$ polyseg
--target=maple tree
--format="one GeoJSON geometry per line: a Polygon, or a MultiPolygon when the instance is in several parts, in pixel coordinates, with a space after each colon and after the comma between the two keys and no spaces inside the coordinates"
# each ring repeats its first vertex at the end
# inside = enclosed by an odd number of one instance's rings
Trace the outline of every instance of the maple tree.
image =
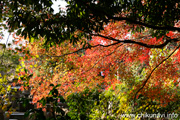
{"type": "Polygon", "coordinates": [[[32,87],[31,93],[33,96],[33,102],[36,102],[47,95],[50,90],[48,85],[53,84],[62,84],[58,89],[60,94],[64,96],[65,98],[72,93],[83,91],[87,87],[91,89],[98,85],[103,89],[108,89],[109,86],[117,84],[125,84],[127,88],[131,88],[129,92],[128,100],[134,98],[134,100],[137,110],[145,109],[152,110],[159,108],[165,107],[172,101],[176,102],[178,100],[179,92],[178,90],[179,86],[178,74],[179,66],[178,68],[179,60],[179,33],[170,31],[167,35],[160,38],[153,37],[148,34],[148,29],[142,32],[137,32],[133,34],[130,30],[132,26],[126,24],[123,20],[122,22],[110,23],[104,29],[100,35],[105,35],[109,34],[112,39],[133,39],[135,44],[125,44],[118,41],[109,41],[108,39],[100,37],[93,37],[92,41],[87,39],[88,45],[83,47],[83,46],[80,42],[73,46],[73,44],[66,42],[60,45],[53,46],[47,49],[43,46],[45,41],[43,37],[38,42],[35,38],[32,43],[27,44],[25,49],[29,50],[24,58],[24,61],[26,68],[29,72],[22,72],[19,74],[23,76],[26,74],[34,74],[28,81],[28,86],[32,87]],[[156,101],[155,106],[147,108],[147,106],[151,106],[151,101],[156,101]],[[168,45],[164,40],[175,41],[168,45]]]}
{"type": "MultiPolygon", "coordinates": [[[[21,60],[23,65],[18,67],[25,67],[24,71],[20,71],[19,82],[24,84],[21,89],[27,89],[31,86],[31,95],[33,95],[33,102],[35,103],[47,96],[52,87],[49,87],[50,84],[61,84],[57,91],[66,98],[68,96],[73,93],[82,91],[87,87],[91,89],[97,86],[106,91],[111,85],[115,87],[117,83],[128,88],[126,97],[124,93],[114,90],[121,97],[125,100],[123,105],[118,108],[120,114],[124,105],[126,108],[130,108],[136,112],[145,110],[153,113],[155,109],[157,113],[172,103],[178,103],[179,93],[179,51],[180,53],[179,45],[179,1],[145,0],[125,1],[92,1],[90,0],[85,2],[81,0],[68,1],[68,7],[65,13],[62,9],[58,14],[53,14],[52,5],[51,1],[44,0],[40,2],[36,1],[29,2],[21,1],[12,1],[9,3],[3,2],[8,8],[12,10],[12,15],[8,19],[9,30],[12,31],[18,29],[17,33],[22,35],[30,41],[22,50],[26,54],[21,60]],[[130,106],[131,101],[134,105],[130,106]],[[39,3],[44,3],[43,6],[39,3]]],[[[107,101],[106,97],[114,97],[110,95],[105,97],[97,108],[93,108],[94,114],[103,115],[95,111],[107,101]]],[[[116,104],[116,101],[111,100],[116,104]]],[[[121,100],[118,96],[117,99],[121,100]]],[[[172,108],[178,110],[177,108],[172,108]]]]}

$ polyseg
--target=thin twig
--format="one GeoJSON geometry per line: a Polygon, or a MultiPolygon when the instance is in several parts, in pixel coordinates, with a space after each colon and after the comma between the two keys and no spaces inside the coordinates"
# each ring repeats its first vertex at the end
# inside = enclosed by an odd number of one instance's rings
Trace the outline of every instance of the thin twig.
{"type": "Polygon", "coordinates": [[[45,56],[52,57],[64,57],[64,56],[72,54],[77,53],[82,50],[93,48],[100,46],[105,47],[107,47],[119,44],[119,42],[115,42],[115,43],[109,45],[105,45],[99,44],[97,45],[84,47],[72,52],[64,54],[57,56],[51,56],[47,55],[45,56]]]}
{"type": "Polygon", "coordinates": [[[106,55],[100,59],[95,63],[94,64],[91,68],[84,72],[84,73],[89,71],[94,68],[97,63],[101,60],[108,56],[112,55],[116,50],[118,48],[122,46],[124,44],[120,44],[122,45],[117,46],[110,54],[106,55]]]}
{"type": "Polygon", "coordinates": [[[135,103],[137,94],[143,89],[150,78],[152,74],[159,66],[173,55],[180,46],[180,43],[173,51],[169,56],[164,59],[157,65],[156,64],[156,68],[155,66],[154,68],[151,72],[143,83],[141,88],[139,89],[138,90],[135,94],[134,99],[134,105],[135,103]]]}

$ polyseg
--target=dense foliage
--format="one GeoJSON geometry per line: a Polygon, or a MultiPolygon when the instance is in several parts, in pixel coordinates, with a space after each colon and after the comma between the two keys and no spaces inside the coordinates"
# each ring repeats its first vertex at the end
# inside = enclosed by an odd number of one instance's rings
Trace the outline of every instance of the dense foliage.
{"type": "MultiPolygon", "coordinates": [[[[179,66],[178,68],[179,60],[179,42],[177,41],[167,45],[163,48],[149,48],[134,44],[123,44],[118,42],[110,41],[108,39],[97,37],[93,37],[92,41],[88,41],[91,47],[87,49],[82,49],[83,45],[78,42],[75,46],[69,42],[65,42],[60,45],[56,44],[57,45],[46,49],[43,47],[44,41],[43,37],[38,41],[34,40],[34,42],[28,44],[24,49],[28,51],[22,60],[25,64],[25,68],[30,71],[25,75],[25,71],[20,73],[22,76],[34,75],[28,80],[28,85],[32,88],[31,93],[34,97],[32,101],[37,102],[43,98],[48,97],[47,94],[50,90],[48,85],[52,84],[56,85],[61,83],[61,87],[57,88],[60,94],[66,98],[73,93],[77,93],[77,97],[82,98],[78,94],[83,94],[83,90],[87,87],[92,90],[95,87],[100,87],[100,90],[105,90],[105,94],[99,97],[100,101],[98,104],[94,103],[93,108],[89,107],[85,107],[85,109],[91,108],[92,112],[87,118],[92,119],[104,118],[105,115],[109,119],[116,119],[116,117],[120,118],[122,114],[143,112],[154,113],[159,113],[179,111],[178,107],[174,107],[173,102],[178,106],[179,90],[179,66]],[[109,86],[113,86],[115,91],[111,92],[111,90],[107,91],[109,86]],[[108,107],[108,113],[105,104],[109,105],[110,103],[116,106],[108,107]],[[172,105],[168,112],[169,105],[172,105]],[[120,100],[123,103],[121,107],[120,100]],[[97,111],[103,111],[100,113],[97,111]],[[120,106],[117,106],[118,103],[120,106]]],[[[157,46],[163,44],[163,38],[165,37],[171,39],[178,39],[180,33],[170,31],[169,33],[159,39],[155,37],[149,36],[149,32],[148,29],[143,32],[137,32],[134,34],[127,31],[132,27],[129,25],[124,26],[125,22],[118,22],[114,23],[109,23],[109,25],[105,27],[101,34],[109,34],[114,38],[124,39],[125,38],[132,38],[136,40],[136,42],[144,42],[148,43],[148,46],[153,46],[152,43],[156,43],[157,46]]],[[[81,112],[77,113],[72,111],[77,107],[73,106],[73,100],[69,107],[76,107],[70,110],[69,116],[70,115],[78,117],[81,112]]],[[[83,99],[82,103],[86,101],[83,99]]],[[[86,113],[87,116],[90,113],[86,113]]]]}
{"type": "MultiPolygon", "coordinates": [[[[10,51],[12,50],[5,49],[6,47],[5,45],[1,44],[0,59],[0,113],[4,112],[5,111],[14,111],[13,107],[12,106],[12,102],[14,99],[13,94],[14,96],[17,90],[15,89],[11,89],[11,84],[16,77],[17,80],[16,72],[16,68],[19,64],[19,55],[14,51],[10,51]]],[[[2,117],[1,114],[0,117],[2,117]]]]}
{"type": "MultiPolygon", "coordinates": [[[[31,94],[33,98],[32,102],[37,104],[37,109],[34,110],[35,116],[44,117],[42,110],[46,111],[45,106],[50,103],[53,108],[52,118],[56,119],[57,117],[72,119],[121,119],[123,114],[132,114],[147,113],[151,114],[164,113],[168,114],[174,112],[179,113],[179,98],[180,94],[179,87],[179,79],[180,45],[179,41],[180,33],[179,17],[180,17],[179,1],[161,0],[110,0],[66,0],[67,4],[67,9],[61,10],[54,15],[52,7],[52,1],[48,0],[35,1],[9,0],[4,0],[0,3],[4,6],[0,12],[1,18],[8,22],[8,28],[10,32],[16,31],[19,36],[16,39],[15,43],[23,41],[22,37],[26,38],[27,43],[17,52],[23,54],[20,58],[21,65],[17,67],[19,74],[19,78],[18,83],[23,84],[21,91],[31,88],[31,94]],[[63,109],[55,107],[59,102],[68,103],[67,113],[63,112],[63,109]]],[[[138,118],[138,116],[129,116],[129,118],[138,118]]]]}
{"type": "Polygon", "coordinates": [[[112,1],[106,0],[65,0],[68,4],[65,10],[60,9],[59,13],[53,14],[53,10],[52,6],[53,2],[52,0],[30,0],[26,1],[20,0],[2,0],[1,3],[0,20],[4,19],[4,20],[8,22],[9,30],[10,31],[18,30],[16,34],[20,34],[26,38],[27,36],[36,38],[40,36],[42,37],[46,37],[46,44],[61,43],[66,40],[70,40],[71,42],[75,42],[79,41],[83,37],[90,38],[95,35],[100,36],[98,33],[105,28],[103,26],[108,24],[112,21],[125,21],[133,25],[141,25],[137,27],[132,27],[135,31],[143,30],[145,27],[152,28],[151,33],[156,36],[161,36],[166,34],[169,30],[176,31],[180,30],[178,27],[174,27],[176,21],[177,23],[180,15],[179,6],[179,0],[172,0],[152,0],[154,1],[148,0],[110,0],[112,1]]]}

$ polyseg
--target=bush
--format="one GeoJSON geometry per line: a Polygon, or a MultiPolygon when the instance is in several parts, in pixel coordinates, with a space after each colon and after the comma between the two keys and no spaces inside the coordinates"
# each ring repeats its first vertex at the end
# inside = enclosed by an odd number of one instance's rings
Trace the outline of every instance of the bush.
{"type": "Polygon", "coordinates": [[[69,116],[72,118],[70,119],[77,120],[89,120],[90,118],[90,114],[92,114],[91,108],[92,109],[94,106],[96,102],[97,104],[99,100],[99,96],[101,92],[96,89],[91,90],[87,88],[82,92],[80,93],[74,93],[69,96],[68,95],[67,102],[67,103],[69,107],[68,117],[69,116]]]}
{"type": "Polygon", "coordinates": [[[97,120],[101,120],[101,119],[105,120],[109,120],[122,119],[121,116],[121,114],[127,114],[131,112],[132,110],[131,103],[132,103],[130,98],[129,95],[129,90],[125,84],[121,83],[113,87],[113,86],[103,92],[102,93],[99,97],[99,103],[97,102],[95,102],[94,106],[91,110],[90,119],[97,120]]]}

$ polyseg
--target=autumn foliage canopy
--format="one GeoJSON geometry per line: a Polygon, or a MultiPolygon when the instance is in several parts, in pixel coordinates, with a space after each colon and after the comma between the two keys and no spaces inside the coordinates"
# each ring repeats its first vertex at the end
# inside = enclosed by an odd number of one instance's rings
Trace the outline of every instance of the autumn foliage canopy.
{"type": "MultiPolygon", "coordinates": [[[[33,104],[44,98],[48,97],[48,93],[53,89],[52,85],[61,85],[58,89],[58,93],[67,99],[69,95],[82,92],[87,88],[91,90],[98,87],[98,91],[110,91],[109,94],[114,90],[115,94],[119,94],[118,98],[123,104],[119,110],[123,113],[123,111],[129,111],[129,105],[133,110],[135,109],[143,111],[151,108],[154,110],[165,109],[169,105],[179,104],[180,86],[179,72],[180,72],[180,42],[179,0],[172,1],[156,0],[139,0],[131,1],[122,0],[118,1],[114,0],[110,1],[106,0],[65,0],[68,4],[66,9],[54,14],[51,8],[53,2],[44,0],[39,2],[12,1],[8,3],[4,0],[3,4],[7,4],[7,6],[1,14],[5,14],[9,8],[11,11],[7,20],[10,32],[17,30],[16,33],[20,36],[15,39],[15,44],[19,44],[26,39],[26,44],[24,43],[19,52],[23,56],[18,60],[22,63],[17,67],[18,75],[18,83],[22,84],[21,91],[31,89],[31,96],[33,96],[33,104]],[[40,4],[42,2],[44,6],[40,4]],[[11,6],[16,5],[16,7],[11,6]]],[[[179,111],[180,107],[171,109],[179,111]]],[[[105,94],[105,97],[113,97],[105,94]]]]}
{"type": "Polygon", "coordinates": [[[59,93],[65,97],[75,92],[80,92],[87,87],[91,89],[96,86],[100,86],[104,89],[108,89],[108,87],[113,86],[118,83],[125,83],[130,89],[130,97],[138,99],[139,95],[145,96],[149,99],[157,101],[160,105],[165,106],[171,101],[176,101],[178,98],[179,78],[179,52],[180,52],[178,39],[179,37],[179,33],[171,31],[164,36],[157,38],[149,35],[149,29],[146,29],[142,32],[137,32],[133,33],[131,30],[132,26],[125,23],[125,21],[110,23],[104,27],[104,30],[99,33],[102,37],[94,35],[91,40],[83,39],[81,40],[87,42],[86,46],[82,46],[81,41],[74,45],[68,42],[64,42],[60,45],[57,44],[47,49],[43,46],[44,42],[43,37],[39,40],[33,40],[33,42],[27,44],[24,50],[28,51],[21,60],[25,65],[27,72],[23,71],[18,74],[29,76],[27,75],[34,74],[28,81],[28,86],[31,87],[31,95],[33,95],[33,101],[36,102],[47,95],[51,88],[49,87],[50,83],[55,85],[60,84],[59,93]],[[166,45],[164,45],[165,41],[175,40],[173,42],[166,45]],[[135,43],[124,43],[124,41],[132,41],[135,43]],[[106,35],[113,40],[106,39],[106,35]],[[158,46],[164,46],[159,48],[158,46]]]}

